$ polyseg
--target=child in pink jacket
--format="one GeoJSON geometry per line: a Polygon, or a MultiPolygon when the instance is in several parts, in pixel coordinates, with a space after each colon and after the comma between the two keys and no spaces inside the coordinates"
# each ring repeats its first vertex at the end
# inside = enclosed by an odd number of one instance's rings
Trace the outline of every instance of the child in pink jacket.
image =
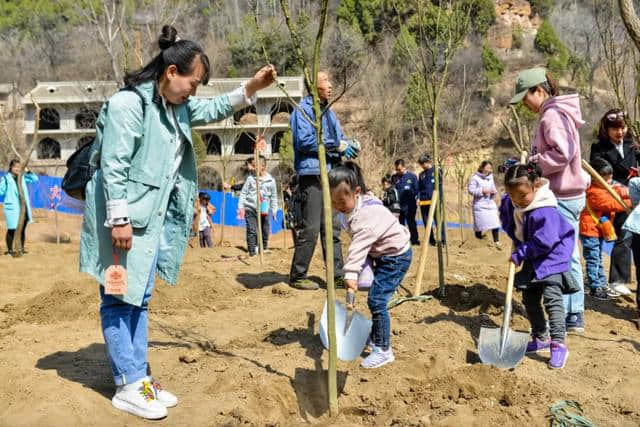
{"type": "Polygon", "coordinates": [[[384,206],[382,202],[367,191],[358,166],[352,162],[347,162],[343,165],[332,169],[329,174],[329,181],[333,208],[345,215],[347,231],[351,237],[347,258],[344,266],[345,276],[345,286],[351,291],[356,291],[358,277],[368,256],[372,259],[374,278],[368,297],[368,306],[372,314],[373,325],[371,334],[372,350],[368,357],[363,360],[361,366],[365,368],[378,368],[395,360],[390,343],[390,319],[387,306],[396,289],[402,281],[411,263],[412,255],[409,231],[398,222],[397,218],[384,206]]]}

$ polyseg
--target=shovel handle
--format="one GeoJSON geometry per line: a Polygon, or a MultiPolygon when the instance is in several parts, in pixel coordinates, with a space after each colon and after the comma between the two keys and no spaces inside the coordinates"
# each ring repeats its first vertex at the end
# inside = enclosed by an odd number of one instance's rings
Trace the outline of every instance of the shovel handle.
{"type": "Polygon", "coordinates": [[[508,278],[507,289],[505,295],[505,305],[509,304],[510,305],[511,304],[515,275],[516,265],[511,261],[509,261],[509,267],[508,278]]]}
{"type": "Polygon", "coordinates": [[[582,159],[582,165],[583,169],[589,173],[591,177],[599,183],[601,187],[605,188],[621,207],[628,213],[632,210],[629,207],[620,196],[598,173],[586,160],[582,159]]]}
{"type": "Polygon", "coordinates": [[[348,289],[346,295],[346,307],[349,309],[353,309],[355,302],[355,291],[352,289],[348,289]]]}

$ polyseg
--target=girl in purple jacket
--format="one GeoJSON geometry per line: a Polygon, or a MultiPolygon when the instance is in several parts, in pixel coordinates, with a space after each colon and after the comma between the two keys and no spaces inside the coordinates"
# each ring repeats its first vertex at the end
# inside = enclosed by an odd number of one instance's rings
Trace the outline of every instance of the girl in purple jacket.
{"type": "Polygon", "coordinates": [[[516,165],[509,168],[505,175],[505,185],[507,193],[503,198],[500,209],[500,218],[504,229],[514,242],[514,250],[510,258],[517,266],[524,264],[521,270],[516,276],[516,287],[523,292],[523,300],[532,329],[532,339],[527,348],[527,353],[534,353],[551,351],[549,368],[564,368],[569,353],[565,343],[566,328],[563,294],[574,292],[579,289],[569,272],[575,241],[575,230],[558,211],[556,198],[549,188],[549,181],[541,177],[542,173],[539,166],[533,162],[526,165],[516,165]],[[548,316],[549,328],[547,325],[541,303],[541,298],[548,316]]]}

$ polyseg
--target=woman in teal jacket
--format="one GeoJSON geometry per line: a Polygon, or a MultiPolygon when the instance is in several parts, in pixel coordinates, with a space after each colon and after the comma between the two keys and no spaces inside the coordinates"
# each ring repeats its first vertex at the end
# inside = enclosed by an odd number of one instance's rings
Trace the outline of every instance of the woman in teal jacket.
{"type": "Polygon", "coordinates": [[[106,101],[98,117],[91,161],[97,170],[86,188],[86,204],[80,245],[80,270],[89,273],[102,285],[106,268],[113,264],[115,251],[119,252],[120,263],[128,270],[128,291],[123,295],[107,295],[100,286],[101,304],[100,310],[103,333],[117,389],[112,401],[116,408],[145,418],[156,419],[166,416],[167,408],[177,404],[177,398],[160,387],[150,376],[147,361],[147,308],[154,284],[155,273],[170,285],[175,285],[188,240],[197,186],[196,162],[191,136],[191,127],[221,120],[249,104],[256,91],[270,85],[275,79],[275,69],[268,65],[237,90],[210,100],[193,98],[198,85],[207,83],[209,76],[209,60],[200,46],[191,41],[177,39],[175,28],[165,25],[159,40],[160,52],[146,67],[125,76],[125,84],[129,90],[122,90],[106,101]]]}
{"type": "MultiPolygon", "coordinates": [[[[15,159],[9,163],[9,172],[0,179],[0,197],[4,195],[4,214],[7,227],[6,241],[7,249],[6,255],[12,255],[15,232],[18,227],[20,212],[20,202],[17,181],[17,177],[20,171],[21,167],[19,160],[15,159]]],[[[32,223],[32,215],[28,190],[27,185],[38,181],[38,177],[32,172],[29,171],[22,175],[23,194],[25,195],[26,209],[26,214],[24,220],[24,225],[21,234],[21,249],[24,254],[24,249],[27,223],[32,223]]]]}

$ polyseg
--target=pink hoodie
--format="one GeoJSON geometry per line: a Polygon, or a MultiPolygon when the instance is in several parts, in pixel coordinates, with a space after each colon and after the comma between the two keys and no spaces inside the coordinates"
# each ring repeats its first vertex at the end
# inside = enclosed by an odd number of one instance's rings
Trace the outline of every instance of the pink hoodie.
{"type": "Polygon", "coordinates": [[[530,161],[535,162],[540,166],[544,177],[550,181],[550,188],[558,199],[569,199],[578,198],[584,195],[590,181],[588,174],[582,169],[580,139],[578,129],[586,122],[582,121],[578,94],[559,96],[550,98],[543,104],[540,112],[541,116],[531,148],[530,161]]]}
{"type": "Polygon", "coordinates": [[[396,256],[402,254],[411,248],[409,231],[399,223],[397,218],[383,205],[381,201],[369,193],[359,196],[354,211],[346,215],[346,228],[352,239],[349,246],[347,258],[344,267],[345,279],[352,280],[357,280],[367,257],[377,258],[383,256],[396,256]]]}

